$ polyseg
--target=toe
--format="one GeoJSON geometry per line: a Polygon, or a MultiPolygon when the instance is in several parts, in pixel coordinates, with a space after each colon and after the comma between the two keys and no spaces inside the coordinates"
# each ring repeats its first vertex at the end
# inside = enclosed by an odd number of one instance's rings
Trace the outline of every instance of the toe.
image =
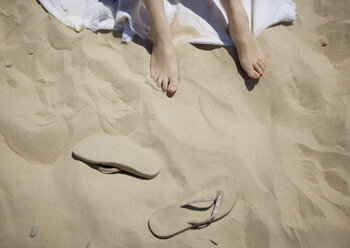
{"type": "Polygon", "coordinates": [[[152,74],[151,72],[151,77],[156,83],[157,78],[157,74],[154,72],[152,74]]]}
{"type": "Polygon", "coordinates": [[[257,63],[259,66],[263,71],[264,73],[265,69],[265,66],[263,62],[259,61],[257,63]]]}
{"type": "Polygon", "coordinates": [[[260,74],[254,69],[253,65],[246,64],[242,64],[242,67],[243,69],[247,74],[250,78],[255,79],[259,78],[260,76],[260,74]]]}
{"type": "Polygon", "coordinates": [[[264,58],[259,58],[259,60],[258,61],[262,63],[264,63],[262,64],[266,67],[268,63],[266,59],[264,58]]]}
{"type": "Polygon", "coordinates": [[[252,77],[252,79],[256,79],[260,78],[261,75],[258,73],[256,71],[252,77]]]}
{"type": "Polygon", "coordinates": [[[260,74],[256,71],[252,69],[248,71],[247,74],[250,78],[254,79],[258,79],[260,76],[260,74]]]}
{"type": "Polygon", "coordinates": [[[254,65],[253,63],[253,67],[257,73],[258,72],[261,76],[263,73],[263,71],[258,64],[259,63],[255,63],[254,65]]]}
{"type": "Polygon", "coordinates": [[[157,77],[156,81],[155,79],[156,82],[158,87],[161,88],[162,81],[162,77],[158,76],[157,77]]]}
{"type": "Polygon", "coordinates": [[[259,62],[258,63],[259,66],[263,72],[264,74],[265,70],[265,67],[263,63],[259,62]]]}
{"type": "Polygon", "coordinates": [[[168,84],[169,80],[167,77],[163,79],[162,82],[162,88],[164,92],[166,92],[168,88],[168,84]]]}
{"type": "Polygon", "coordinates": [[[151,72],[151,77],[153,80],[156,76],[156,73],[155,72],[151,72]]]}
{"type": "Polygon", "coordinates": [[[169,82],[168,91],[171,92],[175,92],[177,89],[177,79],[170,79],[169,82]]]}

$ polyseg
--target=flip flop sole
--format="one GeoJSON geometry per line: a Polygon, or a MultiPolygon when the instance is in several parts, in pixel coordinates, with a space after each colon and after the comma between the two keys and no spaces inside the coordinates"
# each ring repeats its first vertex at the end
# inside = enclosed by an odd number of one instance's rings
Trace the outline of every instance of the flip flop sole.
{"type": "Polygon", "coordinates": [[[160,171],[159,165],[161,160],[157,154],[150,150],[134,143],[130,138],[122,136],[116,137],[105,135],[92,135],[80,141],[74,146],[73,153],[77,158],[85,162],[97,165],[102,165],[116,168],[147,179],[154,178],[160,171]]]}
{"type": "Polygon", "coordinates": [[[208,219],[212,212],[213,207],[207,203],[197,208],[197,204],[186,207],[182,205],[192,200],[210,196],[215,196],[218,191],[223,191],[223,193],[219,210],[215,217],[209,224],[218,220],[226,216],[233,208],[238,198],[238,195],[233,184],[225,185],[225,190],[221,187],[214,187],[209,190],[205,190],[196,195],[192,198],[180,203],[175,204],[155,212],[151,216],[148,223],[151,231],[156,237],[164,239],[169,238],[190,229],[199,228],[188,223],[192,221],[202,221],[208,219]]]}

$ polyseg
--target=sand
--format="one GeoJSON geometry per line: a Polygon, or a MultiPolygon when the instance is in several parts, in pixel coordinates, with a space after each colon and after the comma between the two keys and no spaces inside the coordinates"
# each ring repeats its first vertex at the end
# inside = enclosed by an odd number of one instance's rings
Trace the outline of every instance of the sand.
{"type": "Polygon", "coordinates": [[[264,76],[257,82],[243,78],[236,66],[237,57],[233,48],[214,47],[177,44],[177,55],[180,69],[181,83],[179,91],[171,99],[160,91],[149,77],[149,43],[138,39],[126,46],[121,44],[120,34],[111,32],[94,33],[88,30],[77,33],[54,19],[35,1],[21,0],[5,0],[0,3],[0,248],[33,247],[145,248],[182,247],[237,247],[242,248],[289,247],[350,248],[350,91],[349,87],[350,67],[350,3],[346,0],[328,1],[324,0],[306,1],[297,0],[298,18],[293,25],[278,25],[263,32],[258,38],[269,61],[269,66],[264,76]],[[157,210],[185,199],[214,182],[228,178],[232,178],[240,196],[232,212],[223,219],[201,230],[191,230],[166,240],[159,240],[152,235],[147,226],[148,217],[157,210]],[[114,136],[128,136],[141,146],[153,149],[162,160],[160,174],[151,181],[123,174],[106,175],[72,158],[72,149],[75,143],[87,136],[102,133],[114,136]]]}

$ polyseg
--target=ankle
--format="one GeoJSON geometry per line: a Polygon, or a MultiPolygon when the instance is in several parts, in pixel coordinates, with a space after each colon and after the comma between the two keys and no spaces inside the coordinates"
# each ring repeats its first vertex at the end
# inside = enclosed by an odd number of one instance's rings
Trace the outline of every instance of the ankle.
{"type": "Polygon", "coordinates": [[[172,37],[169,35],[163,35],[157,36],[159,35],[153,35],[151,39],[152,39],[152,41],[153,45],[170,46],[172,46],[173,42],[172,44],[172,37]]]}
{"type": "Polygon", "coordinates": [[[150,37],[153,43],[154,44],[158,44],[167,43],[172,41],[172,39],[170,31],[168,27],[158,27],[157,29],[153,30],[151,30],[151,37],[150,37]]]}

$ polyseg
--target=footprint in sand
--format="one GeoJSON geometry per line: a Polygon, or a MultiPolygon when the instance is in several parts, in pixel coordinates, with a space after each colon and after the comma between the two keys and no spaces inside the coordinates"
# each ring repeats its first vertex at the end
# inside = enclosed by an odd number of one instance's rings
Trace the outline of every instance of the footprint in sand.
{"type": "Polygon", "coordinates": [[[84,93],[88,93],[83,97],[92,104],[99,118],[100,124],[103,130],[110,134],[127,134],[133,131],[138,124],[141,111],[142,113],[140,102],[140,89],[138,85],[139,82],[135,79],[135,75],[128,69],[126,64],[123,62],[117,66],[112,62],[116,60],[112,53],[105,53],[105,48],[100,46],[97,50],[99,49],[104,50],[96,56],[90,52],[93,49],[88,44],[84,44],[79,51],[78,57],[84,56],[84,59],[79,66],[85,73],[79,76],[84,88],[84,93]]]}
{"type": "Polygon", "coordinates": [[[69,132],[64,118],[48,106],[42,103],[39,97],[39,90],[33,86],[33,82],[19,71],[13,68],[11,72],[7,72],[6,77],[6,83],[0,83],[0,97],[5,104],[0,104],[0,132],[5,138],[7,145],[16,153],[26,159],[39,161],[43,163],[52,163],[67,145],[69,137],[69,132]]]}
{"type": "Polygon", "coordinates": [[[319,207],[324,214],[329,216],[333,216],[334,221],[339,221],[339,225],[346,225],[346,223],[350,224],[350,220],[345,216],[349,216],[350,198],[350,180],[348,166],[350,163],[350,157],[345,155],[340,154],[333,152],[320,152],[312,149],[301,144],[297,145],[306,157],[302,162],[301,173],[301,177],[304,181],[303,185],[299,184],[303,188],[307,187],[309,189],[304,191],[305,193],[310,200],[319,207]],[[337,218],[334,217],[336,213],[337,218]],[[326,201],[323,199],[329,199],[326,201]]]}

